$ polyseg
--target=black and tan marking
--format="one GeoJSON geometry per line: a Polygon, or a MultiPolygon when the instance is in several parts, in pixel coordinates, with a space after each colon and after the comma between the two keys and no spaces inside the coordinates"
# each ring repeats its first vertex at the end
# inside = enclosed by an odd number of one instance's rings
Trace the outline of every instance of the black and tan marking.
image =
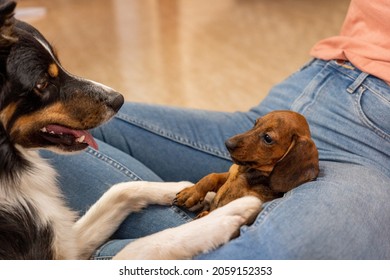
{"type": "Polygon", "coordinates": [[[53,78],[57,78],[59,74],[59,69],[56,63],[52,63],[51,65],[50,63],[48,70],[48,74],[53,78]]]}
{"type": "Polygon", "coordinates": [[[77,142],[75,135],[79,135],[81,131],[85,131],[101,124],[113,116],[123,104],[123,97],[111,89],[97,83],[71,75],[62,67],[51,46],[37,30],[24,23],[17,22],[11,32],[13,38],[18,38],[12,44],[3,68],[8,70],[2,75],[9,78],[7,84],[3,86],[0,107],[0,120],[6,132],[10,142],[28,148],[53,148],[65,151],[75,151],[83,149],[88,146],[88,142],[77,142]],[[74,130],[74,133],[66,134],[47,133],[43,130],[50,125],[55,125],[59,127],[64,127],[64,131],[74,130]]]}
{"type": "Polygon", "coordinates": [[[80,151],[88,146],[96,144],[87,130],[95,127],[110,119],[119,109],[124,101],[122,95],[103,85],[72,75],[62,67],[53,48],[37,30],[28,24],[17,20],[12,16],[16,5],[13,1],[0,0],[0,259],[56,259],[77,257],[76,247],[72,247],[74,243],[72,228],[76,215],[65,206],[58,188],[55,183],[55,172],[45,161],[41,160],[37,152],[29,149],[44,148],[64,152],[80,151]]]}

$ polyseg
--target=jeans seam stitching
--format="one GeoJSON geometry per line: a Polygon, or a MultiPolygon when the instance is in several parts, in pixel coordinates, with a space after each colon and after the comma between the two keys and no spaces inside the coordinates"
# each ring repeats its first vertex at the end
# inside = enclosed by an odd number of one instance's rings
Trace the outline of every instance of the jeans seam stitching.
{"type": "Polygon", "coordinates": [[[106,163],[117,170],[130,178],[135,181],[140,181],[141,179],[140,177],[127,168],[122,164],[113,159],[106,155],[98,151],[88,147],[87,152],[88,154],[93,156],[98,159],[106,163]]]}
{"type": "Polygon", "coordinates": [[[324,65],[322,69],[314,76],[308,84],[302,91],[302,92],[294,101],[291,105],[290,108],[291,109],[298,112],[302,113],[309,114],[311,109],[310,109],[312,105],[316,103],[319,97],[318,93],[323,85],[325,77],[330,75],[330,73],[329,72],[325,72],[326,68],[327,65],[324,65]],[[314,95],[311,99],[310,97],[310,102],[306,102],[305,97],[308,95],[314,95]],[[318,82],[319,78],[317,77],[320,77],[321,83],[318,82]],[[314,90],[316,90],[315,94],[314,90]]]}
{"type": "Polygon", "coordinates": [[[379,136],[383,138],[384,140],[389,141],[390,138],[388,134],[379,127],[373,123],[369,120],[364,112],[361,104],[361,100],[364,94],[367,94],[367,88],[363,87],[359,93],[358,92],[357,97],[355,100],[355,104],[357,112],[358,115],[360,120],[371,130],[379,136]]]}
{"type": "Polygon", "coordinates": [[[114,241],[112,240],[109,241],[103,244],[98,248],[95,251],[91,256],[90,259],[95,260],[105,260],[112,259],[112,256],[100,256],[101,253],[104,249],[106,247],[112,243],[114,241]]]}
{"type": "Polygon", "coordinates": [[[168,132],[164,130],[138,120],[131,118],[126,115],[118,113],[115,117],[120,120],[128,122],[134,125],[165,138],[172,140],[176,142],[195,149],[226,159],[230,160],[230,154],[210,147],[206,145],[202,145],[196,142],[191,141],[184,137],[173,134],[168,132]]]}
{"type": "Polygon", "coordinates": [[[180,216],[183,220],[183,221],[188,222],[192,221],[193,219],[189,216],[183,211],[178,207],[174,206],[172,206],[170,207],[171,211],[172,211],[180,216]]]}

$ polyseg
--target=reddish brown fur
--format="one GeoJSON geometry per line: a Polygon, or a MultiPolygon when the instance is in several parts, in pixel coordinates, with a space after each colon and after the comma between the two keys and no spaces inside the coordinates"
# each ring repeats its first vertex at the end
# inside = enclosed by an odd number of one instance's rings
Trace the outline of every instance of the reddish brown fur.
{"type": "MultiPolygon", "coordinates": [[[[319,172],[318,153],[315,145],[311,138],[309,127],[304,116],[291,111],[274,111],[257,120],[254,128],[242,134],[237,135],[227,140],[226,143],[234,163],[227,173],[213,173],[206,176],[193,186],[185,189],[178,194],[175,200],[176,205],[191,208],[203,200],[208,192],[217,192],[210,206],[210,211],[222,206],[237,198],[249,195],[253,195],[259,198],[264,202],[279,197],[284,193],[306,182],[316,179],[319,172]],[[272,138],[272,143],[268,143],[264,140],[265,134],[272,138]]],[[[209,211],[203,211],[198,217],[207,215],[209,211]]]]}

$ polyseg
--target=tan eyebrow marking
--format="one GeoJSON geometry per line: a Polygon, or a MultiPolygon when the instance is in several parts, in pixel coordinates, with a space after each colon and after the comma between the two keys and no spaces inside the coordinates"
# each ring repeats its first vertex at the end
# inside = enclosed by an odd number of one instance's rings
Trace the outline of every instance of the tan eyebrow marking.
{"type": "Polygon", "coordinates": [[[58,66],[54,63],[53,63],[49,65],[48,72],[51,77],[54,78],[58,77],[59,71],[58,66]]]}

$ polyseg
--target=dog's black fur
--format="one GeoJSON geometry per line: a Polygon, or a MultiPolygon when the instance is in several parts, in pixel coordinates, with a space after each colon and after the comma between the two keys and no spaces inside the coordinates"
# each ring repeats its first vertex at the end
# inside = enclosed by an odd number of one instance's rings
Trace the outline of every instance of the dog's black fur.
{"type": "Polygon", "coordinates": [[[62,225],[61,217],[70,224],[74,222],[75,215],[65,207],[58,189],[55,185],[55,172],[39,156],[35,149],[44,148],[62,152],[75,152],[95,144],[87,130],[96,127],[113,116],[123,104],[123,97],[107,87],[72,75],[63,69],[53,48],[45,38],[34,28],[28,24],[15,19],[13,15],[16,4],[11,1],[0,1],[0,259],[45,259],[78,258],[78,253],[69,246],[67,242],[74,243],[71,236],[64,236],[63,228],[57,229],[58,225],[62,225]]]}
{"type": "Polygon", "coordinates": [[[51,247],[53,242],[53,233],[52,228],[48,225],[41,227],[37,226],[38,215],[32,204],[24,206],[10,207],[4,209],[0,209],[0,259],[11,259],[15,260],[20,259],[53,259],[54,257],[53,252],[51,247]]]}

